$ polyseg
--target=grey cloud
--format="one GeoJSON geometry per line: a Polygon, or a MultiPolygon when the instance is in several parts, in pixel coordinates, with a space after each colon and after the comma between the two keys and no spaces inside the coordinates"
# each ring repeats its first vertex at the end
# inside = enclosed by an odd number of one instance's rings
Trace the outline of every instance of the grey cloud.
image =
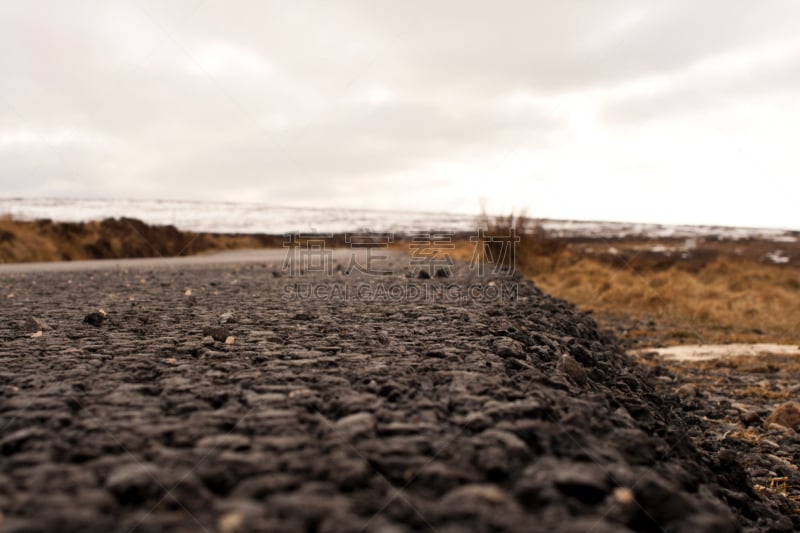
{"type": "MultiPolygon", "coordinates": [[[[605,2],[584,1],[541,4],[519,1],[496,4],[479,1],[412,2],[372,3],[357,10],[364,20],[364,25],[383,37],[377,73],[391,77],[402,86],[404,79],[423,85],[468,86],[475,90],[521,85],[541,91],[573,90],[678,69],[730,48],[795,35],[800,5],[790,1],[773,3],[756,10],[746,1],[708,1],[700,3],[682,0],[666,3],[649,3],[617,1],[605,2]]],[[[342,28],[342,37],[347,39],[347,28],[342,28]]]]}
{"type": "Polygon", "coordinates": [[[0,189],[5,197],[14,195],[86,197],[102,195],[102,191],[114,191],[113,173],[114,165],[108,154],[84,147],[62,147],[58,148],[37,146],[33,148],[20,148],[12,149],[0,147],[0,189]]]}
{"type": "Polygon", "coordinates": [[[734,111],[750,107],[754,103],[774,101],[778,99],[793,99],[800,88],[800,49],[781,57],[765,57],[756,65],[724,75],[709,73],[705,76],[701,69],[689,81],[682,81],[678,76],[671,85],[660,90],[613,99],[602,111],[601,119],[609,126],[636,126],[666,118],[674,119],[697,118],[711,112],[718,112],[726,109],[734,111]]]}
{"type": "MultiPolygon", "coordinates": [[[[532,146],[548,142],[548,137],[557,126],[555,120],[547,116],[515,122],[501,121],[492,115],[461,117],[448,116],[437,108],[424,105],[389,105],[377,109],[351,108],[347,107],[303,125],[279,131],[249,128],[224,143],[208,143],[200,150],[181,150],[179,146],[172,147],[169,161],[164,161],[164,176],[191,176],[191,186],[213,190],[228,176],[235,176],[241,185],[285,192],[328,194],[332,184],[338,187],[347,182],[373,184],[375,176],[400,173],[410,171],[438,158],[456,158],[477,153],[492,153],[525,143],[532,146]]],[[[374,187],[391,186],[387,181],[376,183],[374,187]]]]}
{"type": "MultiPolygon", "coordinates": [[[[423,0],[226,2],[133,0],[125,2],[5,2],[0,8],[0,166],[2,194],[55,194],[70,189],[74,195],[148,195],[202,199],[243,191],[328,202],[353,189],[376,201],[395,201],[398,175],[424,193],[432,178],[425,173],[437,163],[496,157],[514,149],[546,151],[568,137],[568,111],[553,103],[561,96],[598,91],[613,94],[619,87],[656,75],[675,78],[714,57],[796,38],[800,3],[788,0],[757,4],[742,0],[647,2],[625,0],[561,2],[423,0]],[[55,152],[44,143],[2,143],[3,135],[46,135],[53,131],[71,131],[88,142],[63,142],[55,152]],[[394,96],[374,106],[363,97],[377,86],[394,96]],[[503,106],[504,97],[521,92],[528,96],[527,107],[503,106]]],[[[606,101],[601,117],[603,126],[622,126],[678,116],[697,116],[701,110],[796,91],[799,70],[785,64],[742,74],[740,79],[723,79],[712,73],[652,94],[606,101]]]]}

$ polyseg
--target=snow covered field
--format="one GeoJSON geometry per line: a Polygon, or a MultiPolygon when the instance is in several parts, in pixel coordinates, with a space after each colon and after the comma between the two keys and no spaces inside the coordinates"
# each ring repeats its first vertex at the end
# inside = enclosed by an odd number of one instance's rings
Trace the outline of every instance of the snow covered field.
{"type": "MultiPolygon", "coordinates": [[[[443,231],[473,231],[476,227],[478,215],[401,211],[361,210],[338,208],[324,209],[277,206],[254,203],[202,202],[143,200],[45,199],[0,198],[0,215],[12,215],[15,219],[24,220],[47,218],[57,221],[76,222],[123,216],[137,218],[149,224],[171,224],[183,230],[229,233],[256,233],[279,234],[290,232],[339,232],[363,230],[401,233],[436,230],[443,231]]],[[[556,220],[535,220],[553,236],[612,237],[645,236],[652,238],[688,238],[714,235],[726,239],[759,238],[782,242],[796,242],[800,232],[787,230],[723,227],[556,220]]]]}

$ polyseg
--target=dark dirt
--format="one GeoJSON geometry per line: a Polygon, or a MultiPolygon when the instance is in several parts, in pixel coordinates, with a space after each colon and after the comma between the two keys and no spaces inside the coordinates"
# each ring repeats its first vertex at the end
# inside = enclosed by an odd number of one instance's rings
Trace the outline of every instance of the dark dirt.
{"type": "Polygon", "coordinates": [[[800,438],[800,411],[796,402],[800,388],[800,364],[796,356],[772,354],[753,356],[736,356],[700,361],[678,361],[665,359],[644,351],[640,357],[641,363],[654,366],[657,374],[656,388],[666,394],[677,394],[681,399],[681,407],[688,417],[699,417],[704,423],[703,433],[690,435],[694,441],[720,455],[739,456],[738,462],[748,475],[755,490],[793,510],[796,527],[800,509],[800,438]]]}
{"type": "Polygon", "coordinates": [[[720,259],[735,260],[745,260],[778,267],[795,269],[800,267],[800,232],[790,232],[780,241],[758,238],[726,239],[712,235],[700,236],[696,238],[650,238],[643,236],[615,237],[602,237],[594,238],[586,237],[552,238],[548,244],[552,247],[567,249],[583,257],[589,257],[617,268],[636,271],[664,270],[674,268],[690,272],[698,272],[710,264],[720,259]]]}
{"type": "Polygon", "coordinates": [[[317,274],[294,278],[277,272],[281,265],[261,264],[68,272],[8,273],[0,276],[0,531],[318,531],[322,532],[491,531],[790,531],[800,525],[791,503],[754,490],[739,450],[717,445],[706,421],[685,409],[678,394],[659,388],[659,370],[629,360],[615,340],[599,331],[591,317],[516,278],[472,278],[465,267],[454,268],[447,280],[406,277],[408,261],[398,260],[392,277],[368,276],[339,264],[332,276],[317,274]],[[426,287],[443,289],[433,300],[418,297],[426,287]],[[498,288],[508,290],[505,298],[492,298],[498,288]],[[92,312],[104,319],[83,321],[92,312]]]}

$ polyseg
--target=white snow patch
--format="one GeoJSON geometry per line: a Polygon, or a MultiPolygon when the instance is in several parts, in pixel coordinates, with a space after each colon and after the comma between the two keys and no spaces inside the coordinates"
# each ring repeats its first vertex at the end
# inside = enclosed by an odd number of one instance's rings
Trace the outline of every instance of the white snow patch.
{"type": "Polygon", "coordinates": [[[763,343],[754,344],[735,343],[731,344],[703,345],[681,345],[664,348],[644,348],[631,351],[632,355],[642,355],[655,352],[658,356],[668,360],[689,362],[747,356],[751,357],[761,355],[791,355],[800,357],[800,346],[763,343]]]}
{"type": "Polygon", "coordinates": [[[783,250],[776,250],[775,252],[771,252],[766,254],[767,259],[774,263],[779,264],[784,264],[789,262],[790,258],[784,254],[783,250]]]}

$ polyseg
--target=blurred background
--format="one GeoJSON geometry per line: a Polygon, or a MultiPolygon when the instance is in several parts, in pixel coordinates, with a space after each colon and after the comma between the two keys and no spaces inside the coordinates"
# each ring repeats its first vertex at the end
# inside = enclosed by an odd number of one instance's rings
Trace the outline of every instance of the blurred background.
{"type": "MultiPolygon", "coordinates": [[[[769,227],[799,230],[800,158],[794,144],[800,136],[800,4],[792,1],[758,3],[735,1],[644,3],[635,1],[577,2],[376,1],[372,2],[132,0],[114,1],[3,3],[0,12],[0,197],[23,200],[2,207],[14,216],[41,215],[32,199],[100,199],[112,207],[101,215],[139,215],[149,208],[133,200],[248,202],[259,206],[345,209],[380,209],[460,214],[525,212],[538,218],[769,227]]],[[[80,204],[66,204],[57,216],[87,217],[80,204]]],[[[175,221],[191,228],[178,207],[175,221]]]]}
{"type": "Polygon", "coordinates": [[[406,248],[416,231],[447,230],[455,259],[469,259],[474,251],[470,233],[480,226],[497,236],[521,235],[513,266],[547,291],[591,311],[631,346],[713,341],[798,342],[800,318],[800,178],[800,99],[800,2],[719,0],[655,3],[630,0],[555,2],[411,1],[242,1],[238,2],[123,0],[115,1],[4,3],[0,7],[0,240],[0,262],[15,262],[186,255],[219,250],[282,245],[281,234],[289,231],[337,233],[366,230],[398,233],[396,247],[406,248]]]}

